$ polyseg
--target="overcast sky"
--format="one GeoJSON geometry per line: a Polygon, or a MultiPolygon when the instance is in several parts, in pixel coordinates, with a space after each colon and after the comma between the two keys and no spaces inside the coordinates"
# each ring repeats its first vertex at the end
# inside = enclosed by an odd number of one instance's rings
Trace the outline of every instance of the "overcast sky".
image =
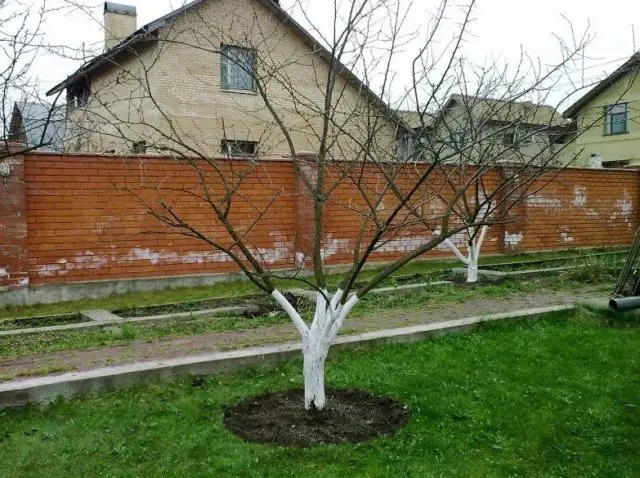
{"type": "MultiPolygon", "coordinates": [[[[515,62],[519,56],[521,48],[544,63],[551,63],[558,58],[558,43],[553,34],[569,39],[571,32],[562,16],[569,18],[575,31],[581,33],[590,23],[590,31],[595,37],[588,51],[590,59],[584,72],[587,82],[595,81],[614,69],[634,52],[634,28],[640,35],[640,0],[618,0],[612,3],[588,0],[479,0],[474,14],[469,36],[464,46],[464,54],[476,64],[490,64],[496,57],[508,62],[515,62]]],[[[78,47],[84,44],[93,49],[102,41],[103,35],[99,22],[102,17],[103,2],[81,0],[96,20],[91,21],[86,14],[79,14],[50,17],[46,26],[46,33],[51,42],[78,47]]],[[[71,61],[61,61],[57,58],[40,58],[37,70],[43,87],[50,87],[62,80],[79,65],[71,61]]],[[[121,0],[119,2],[137,6],[139,27],[180,6],[182,2],[174,0],[121,0]]],[[[312,18],[321,26],[330,22],[330,9],[326,7],[330,0],[303,0],[312,18]]],[[[428,12],[437,6],[436,0],[415,0],[413,4],[412,27],[420,28],[428,17],[428,12]]],[[[446,28],[453,35],[456,19],[454,15],[446,28]]],[[[282,0],[281,4],[287,9],[294,0],[282,0]]],[[[568,85],[561,83],[558,90],[568,89],[568,85]]],[[[31,0],[38,4],[43,0],[31,0]]]]}

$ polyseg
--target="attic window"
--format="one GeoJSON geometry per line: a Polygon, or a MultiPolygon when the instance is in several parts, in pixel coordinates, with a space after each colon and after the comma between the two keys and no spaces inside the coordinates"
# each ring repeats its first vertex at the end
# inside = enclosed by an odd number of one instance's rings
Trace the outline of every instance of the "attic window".
{"type": "Polygon", "coordinates": [[[605,135],[612,135],[628,133],[628,103],[623,103],[619,104],[605,106],[605,135]]]}
{"type": "Polygon", "coordinates": [[[67,94],[67,102],[70,107],[81,107],[86,105],[89,101],[91,94],[91,86],[90,81],[88,77],[85,77],[73,83],[68,87],[67,94]]]}
{"type": "Polygon", "coordinates": [[[221,145],[221,149],[222,153],[231,157],[252,157],[256,155],[258,150],[258,143],[253,141],[224,140],[222,140],[221,145]]]}
{"type": "Polygon", "coordinates": [[[221,88],[224,90],[247,91],[255,91],[256,87],[254,79],[255,69],[255,52],[252,50],[235,46],[223,45],[220,52],[221,76],[221,88]]]}

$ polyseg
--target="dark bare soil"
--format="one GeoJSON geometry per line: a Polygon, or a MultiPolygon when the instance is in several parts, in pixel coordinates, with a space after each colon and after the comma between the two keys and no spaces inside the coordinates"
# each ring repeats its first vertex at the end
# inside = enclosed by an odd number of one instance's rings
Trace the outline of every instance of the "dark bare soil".
{"type": "Polygon", "coordinates": [[[292,390],[274,393],[248,399],[227,409],[224,416],[224,424],[231,432],[249,442],[264,443],[297,447],[309,447],[322,444],[355,443],[366,441],[382,435],[388,435],[406,424],[409,418],[409,412],[404,406],[389,398],[376,396],[360,390],[332,390],[327,390],[327,408],[322,411],[308,411],[304,409],[304,390],[292,390]]]}
{"type": "Polygon", "coordinates": [[[122,309],[113,311],[114,314],[124,318],[132,318],[168,314],[189,312],[212,309],[222,307],[244,305],[256,305],[260,307],[261,312],[267,313],[274,307],[269,307],[270,304],[261,296],[253,295],[218,298],[204,300],[145,306],[128,309],[122,309]]]}

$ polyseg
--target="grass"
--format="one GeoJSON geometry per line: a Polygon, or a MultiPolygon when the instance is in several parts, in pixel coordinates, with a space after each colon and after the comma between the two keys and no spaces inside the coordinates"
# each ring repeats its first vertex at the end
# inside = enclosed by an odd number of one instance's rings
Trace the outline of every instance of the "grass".
{"type": "MultiPolygon", "coordinates": [[[[158,322],[129,323],[114,328],[109,326],[97,328],[51,332],[27,335],[0,337],[0,358],[17,358],[39,353],[47,353],[88,349],[113,345],[121,345],[133,342],[155,342],[165,339],[199,335],[210,332],[218,332],[265,327],[289,322],[288,317],[283,313],[262,315],[254,318],[209,316],[158,322]]],[[[427,310],[433,306],[451,303],[455,304],[474,299],[487,299],[508,298],[516,295],[563,288],[572,289],[576,287],[576,282],[567,282],[560,277],[550,282],[545,279],[535,279],[526,281],[508,280],[498,284],[492,283],[461,287],[450,285],[435,286],[427,289],[417,289],[389,294],[366,296],[350,314],[350,318],[356,319],[387,311],[412,309],[416,311],[427,310]]],[[[302,305],[303,316],[309,321],[313,308],[310,304],[302,305]]],[[[348,333],[348,323],[342,333],[348,333]]]]}
{"type": "MultiPolygon", "coordinates": [[[[170,338],[198,335],[210,332],[217,332],[264,327],[288,322],[288,318],[281,313],[276,315],[269,314],[253,318],[209,316],[165,322],[149,322],[126,325],[114,328],[110,327],[74,330],[8,337],[0,337],[0,358],[18,358],[37,353],[46,353],[79,350],[138,342],[154,342],[170,338]]],[[[488,283],[471,286],[460,286],[446,285],[382,295],[370,295],[365,297],[352,312],[351,318],[365,317],[383,312],[403,309],[426,310],[435,305],[455,304],[474,299],[507,299],[516,295],[537,292],[544,290],[571,290],[584,285],[603,284],[603,292],[608,292],[612,287],[618,272],[615,260],[605,257],[600,257],[586,261],[583,267],[565,272],[553,278],[510,279],[500,283],[488,283]]],[[[188,295],[192,296],[202,292],[198,289],[190,289],[188,295]]],[[[313,309],[309,305],[306,310],[307,319],[313,309]]],[[[347,321],[343,334],[349,330],[347,321]]],[[[16,327],[15,322],[10,322],[11,327],[16,327]]],[[[267,309],[262,302],[263,309],[267,309]]]]}
{"type": "Polygon", "coordinates": [[[115,326],[107,326],[96,328],[43,333],[27,335],[0,337],[0,358],[16,358],[36,354],[88,349],[128,343],[136,341],[156,342],[166,338],[199,335],[209,332],[217,332],[256,328],[288,322],[288,318],[283,313],[274,315],[267,315],[254,318],[238,317],[205,316],[164,322],[134,323],[127,323],[115,326]]]}
{"type": "MultiPolygon", "coordinates": [[[[104,309],[111,310],[132,309],[160,304],[203,300],[218,297],[235,296],[259,292],[249,281],[235,281],[233,282],[222,282],[209,286],[193,288],[127,294],[100,299],[92,299],[70,302],[22,307],[0,307],[0,320],[24,317],[36,317],[58,314],[75,313],[84,310],[104,309]]],[[[579,259],[588,253],[620,250],[618,248],[604,250],[600,249],[549,252],[532,254],[523,254],[508,256],[495,256],[483,257],[479,260],[481,265],[486,266],[496,263],[565,258],[579,259]]],[[[434,280],[438,279],[438,274],[449,268],[462,266],[455,260],[430,260],[412,263],[399,270],[396,275],[420,274],[429,276],[434,280]]],[[[279,282],[282,288],[301,287],[301,282],[289,280],[279,282]]],[[[333,273],[327,277],[329,283],[336,286],[339,282],[341,275],[333,273]]],[[[375,274],[377,269],[371,269],[363,272],[361,276],[361,281],[375,274]]],[[[387,285],[393,284],[394,280],[389,280],[387,285]]]]}
{"type": "Polygon", "coordinates": [[[295,359],[276,367],[209,376],[202,387],[192,387],[191,379],[58,402],[42,411],[36,407],[0,412],[0,459],[3,477],[41,476],[44,469],[48,477],[89,476],[118,476],[315,477],[358,476],[372,477],[509,476],[634,477],[640,475],[640,454],[636,453],[640,434],[640,332],[638,316],[627,315],[618,320],[604,313],[583,309],[544,316],[540,319],[488,325],[471,334],[443,337],[415,344],[392,345],[331,354],[327,371],[330,386],[355,387],[405,402],[412,414],[409,424],[395,435],[359,445],[336,445],[302,450],[245,443],[222,428],[223,407],[255,394],[301,386],[301,362],[295,359]]]}

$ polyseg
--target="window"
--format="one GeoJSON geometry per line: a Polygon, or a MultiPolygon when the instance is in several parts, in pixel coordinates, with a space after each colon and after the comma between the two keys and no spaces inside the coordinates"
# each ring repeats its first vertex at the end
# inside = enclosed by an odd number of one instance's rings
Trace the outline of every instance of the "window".
{"type": "Polygon", "coordinates": [[[89,78],[85,77],[77,81],[69,86],[67,92],[67,102],[68,106],[72,108],[84,106],[88,104],[91,94],[91,86],[89,78]]]}
{"type": "Polygon", "coordinates": [[[254,51],[245,48],[230,46],[222,46],[220,55],[221,69],[221,86],[223,90],[252,91],[256,91],[254,78],[255,66],[255,55],[254,51]]]}
{"type": "Polygon", "coordinates": [[[396,160],[401,161],[405,161],[409,159],[412,153],[412,143],[410,134],[407,132],[401,132],[397,134],[396,143],[396,160]]]}
{"type": "Polygon", "coordinates": [[[609,105],[605,107],[605,135],[623,134],[628,132],[628,103],[621,103],[623,104],[609,105]]]}
{"type": "Polygon", "coordinates": [[[527,145],[532,143],[535,139],[535,135],[531,132],[520,130],[516,130],[507,132],[503,136],[503,145],[506,146],[516,147],[520,145],[527,145]]]}
{"type": "Polygon", "coordinates": [[[251,141],[223,140],[221,143],[221,149],[222,153],[231,157],[245,157],[256,156],[258,149],[258,143],[251,141]]]}
{"type": "Polygon", "coordinates": [[[147,145],[146,141],[142,140],[144,141],[134,142],[132,146],[132,152],[135,154],[146,154],[147,150],[147,145]]]}

